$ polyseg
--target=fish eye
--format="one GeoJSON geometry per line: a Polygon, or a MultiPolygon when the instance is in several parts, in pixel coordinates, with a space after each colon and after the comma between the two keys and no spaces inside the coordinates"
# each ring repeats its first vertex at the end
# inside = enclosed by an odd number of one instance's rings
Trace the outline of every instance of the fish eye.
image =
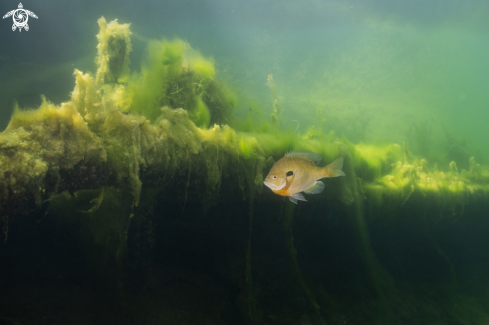
{"type": "Polygon", "coordinates": [[[288,171],[286,175],[287,177],[292,176],[293,176],[293,171],[288,171]]]}
{"type": "Polygon", "coordinates": [[[274,174],[273,179],[276,179],[278,177],[275,175],[274,174]]]}

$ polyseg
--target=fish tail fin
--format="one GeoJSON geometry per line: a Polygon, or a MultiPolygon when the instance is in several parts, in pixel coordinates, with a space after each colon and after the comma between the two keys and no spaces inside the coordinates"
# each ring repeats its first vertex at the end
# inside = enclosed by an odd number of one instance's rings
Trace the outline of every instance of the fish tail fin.
{"type": "Polygon", "coordinates": [[[323,168],[325,177],[332,177],[345,176],[345,174],[342,170],[343,166],[343,161],[344,161],[342,157],[340,157],[328,165],[323,168]]]}

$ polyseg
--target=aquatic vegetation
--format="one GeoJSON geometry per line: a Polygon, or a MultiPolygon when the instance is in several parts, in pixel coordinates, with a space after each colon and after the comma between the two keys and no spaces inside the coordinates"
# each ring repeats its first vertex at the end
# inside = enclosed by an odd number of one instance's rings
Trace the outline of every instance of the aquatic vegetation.
{"type": "Polygon", "coordinates": [[[352,145],[348,142],[347,142],[355,160],[355,165],[357,172],[361,174],[363,179],[370,181],[377,179],[383,175],[387,174],[392,167],[391,165],[397,161],[402,161],[403,159],[400,146],[396,144],[382,146],[378,145],[377,146],[364,144],[352,145]]]}
{"type": "Polygon", "coordinates": [[[193,119],[194,123],[198,126],[203,128],[207,128],[209,126],[210,120],[210,114],[209,110],[206,105],[202,100],[202,99],[198,98],[194,112],[195,117],[193,119]]]}
{"type": "Polygon", "coordinates": [[[129,72],[129,53],[131,52],[130,31],[130,24],[120,24],[115,20],[107,24],[105,18],[103,17],[98,20],[100,30],[97,38],[99,42],[97,47],[98,53],[96,61],[98,67],[97,71],[96,80],[97,84],[101,85],[104,84],[119,83],[124,76],[129,72]]]}
{"type": "Polygon", "coordinates": [[[142,66],[140,75],[134,73],[127,84],[128,91],[122,94],[127,104],[121,106],[124,110],[138,113],[146,117],[151,121],[155,121],[159,115],[159,107],[166,106],[173,108],[182,108],[188,111],[191,118],[198,123],[202,123],[203,114],[208,115],[204,112],[203,103],[208,110],[209,120],[207,125],[216,123],[221,124],[229,122],[231,112],[237,103],[233,93],[217,79],[213,60],[204,58],[200,53],[192,49],[190,45],[177,39],[172,41],[154,41],[149,44],[149,54],[147,62],[142,66]]]}
{"type": "Polygon", "coordinates": [[[118,24],[116,20],[107,24],[103,17],[99,21],[100,32],[97,36],[99,41],[97,60],[98,67],[95,80],[98,88],[103,89],[104,93],[104,98],[109,99],[122,111],[136,113],[144,116],[153,123],[160,115],[160,107],[167,106],[174,109],[182,108],[188,111],[191,119],[201,126],[217,123],[229,123],[231,111],[237,104],[235,95],[224,85],[217,78],[213,60],[204,58],[199,52],[192,49],[189,44],[179,39],[158,41],[151,41],[148,45],[148,56],[139,73],[134,72],[130,75],[128,65],[128,55],[131,49],[129,24],[118,24]]]}
{"type": "Polygon", "coordinates": [[[192,53],[192,57],[189,61],[189,63],[193,71],[194,71],[198,74],[205,79],[213,79],[215,76],[215,69],[213,60],[208,60],[203,57],[199,52],[192,53]]]}
{"type": "MultiPolygon", "coordinates": [[[[238,280],[240,307],[251,321],[260,322],[265,315],[259,304],[270,300],[259,289],[259,283],[266,277],[256,271],[251,243],[255,208],[257,204],[283,218],[286,252],[292,257],[293,276],[305,296],[304,311],[311,311],[319,323],[329,323],[328,315],[319,309],[331,300],[323,287],[308,284],[308,276],[316,271],[301,269],[293,223],[298,210],[261,196],[264,176],[277,160],[290,150],[314,152],[328,162],[343,156],[346,177],[338,178],[326,189],[331,196],[308,206],[322,216],[339,210],[354,231],[354,250],[360,257],[377,300],[378,322],[389,323],[393,318],[392,298],[397,294],[387,267],[382,262],[370,233],[380,225],[394,228],[398,219],[411,226],[417,221],[428,235],[442,221],[452,221],[462,217],[468,207],[483,203],[489,198],[489,168],[470,156],[467,167],[458,163],[469,156],[464,148],[450,151],[450,162],[442,166],[440,161],[431,161],[430,123],[417,126],[413,132],[417,147],[411,155],[408,146],[392,143],[382,144],[354,143],[336,136],[334,131],[324,132],[326,120],[321,109],[316,110],[316,123],[303,135],[280,128],[280,114],[273,75],[267,79],[273,98],[272,124],[260,120],[261,108],[253,103],[249,108],[256,113],[258,121],[250,117],[239,132],[228,125],[238,101],[236,95],[220,80],[213,60],[206,58],[181,39],[150,42],[148,56],[139,73],[129,71],[130,29],[128,24],[108,23],[101,17],[96,75],[74,70],[75,84],[70,101],[57,105],[44,98],[40,107],[34,110],[22,110],[17,107],[6,130],[0,134],[0,220],[4,242],[8,237],[8,224],[20,214],[19,207],[30,201],[38,209],[43,207],[62,224],[69,221],[69,216],[83,218],[81,240],[93,265],[112,264],[116,270],[114,279],[120,286],[131,220],[143,214],[145,208],[163,219],[168,207],[148,208],[169,192],[175,201],[182,202],[177,213],[182,216],[187,209],[201,210],[204,216],[216,205],[224,193],[235,200],[220,211],[222,219],[232,219],[237,213],[233,203],[247,200],[245,245],[238,241],[237,247],[243,250],[243,279],[238,280]]],[[[432,247],[453,278],[455,273],[449,256],[434,239],[432,247]]],[[[215,220],[202,219],[200,225],[210,226],[215,220]]],[[[268,237],[262,233],[260,239],[268,237]]]]}

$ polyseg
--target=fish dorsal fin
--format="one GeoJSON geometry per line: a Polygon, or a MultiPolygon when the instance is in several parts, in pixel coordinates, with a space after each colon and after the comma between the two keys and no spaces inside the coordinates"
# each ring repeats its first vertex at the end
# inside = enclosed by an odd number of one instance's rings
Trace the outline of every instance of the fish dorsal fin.
{"type": "Polygon", "coordinates": [[[310,152],[300,151],[290,151],[285,154],[285,157],[300,158],[302,158],[308,160],[312,162],[316,165],[322,160],[322,156],[318,154],[310,152]]]}

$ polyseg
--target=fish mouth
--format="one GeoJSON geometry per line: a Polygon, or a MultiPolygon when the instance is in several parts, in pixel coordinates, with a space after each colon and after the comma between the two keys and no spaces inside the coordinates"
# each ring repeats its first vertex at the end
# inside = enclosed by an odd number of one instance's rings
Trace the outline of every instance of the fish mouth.
{"type": "Polygon", "coordinates": [[[282,185],[283,186],[276,185],[272,183],[265,181],[264,180],[264,185],[268,187],[272,190],[279,190],[285,187],[286,184],[282,185]]]}

